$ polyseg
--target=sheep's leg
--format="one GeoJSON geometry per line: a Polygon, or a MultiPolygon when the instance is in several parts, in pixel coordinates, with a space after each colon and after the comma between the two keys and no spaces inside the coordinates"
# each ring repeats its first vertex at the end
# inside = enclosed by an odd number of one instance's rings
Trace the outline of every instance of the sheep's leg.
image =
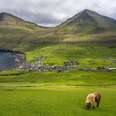
{"type": "Polygon", "coordinates": [[[99,97],[99,100],[97,102],[97,107],[99,107],[100,99],[99,97]]]}
{"type": "Polygon", "coordinates": [[[97,98],[97,96],[95,100],[97,104],[97,107],[99,107],[99,105],[101,97],[97,98]]]}
{"type": "Polygon", "coordinates": [[[93,100],[91,104],[92,104],[91,107],[91,108],[95,108],[95,101],[93,100]]]}
{"type": "Polygon", "coordinates": [[[95,108],[98,104],[96,101],[96,95],[93,100],[93,108],[95,108]],[[96,105],[96,103],[97,103],[97,104],[96,105]]]}

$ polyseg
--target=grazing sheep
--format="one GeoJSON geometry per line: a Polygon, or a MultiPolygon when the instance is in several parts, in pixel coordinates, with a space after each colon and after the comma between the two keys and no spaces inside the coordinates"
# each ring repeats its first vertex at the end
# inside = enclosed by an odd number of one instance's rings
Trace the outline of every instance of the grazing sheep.
{"type": "Polygon", "coordinates": [[[93,93],[91,93],[87,95],[85,105],[86,109],[94,108],[96,107],[94,106],[99,107],[100,100],[101,98],[101,94],[97,92],[93,93]]]}

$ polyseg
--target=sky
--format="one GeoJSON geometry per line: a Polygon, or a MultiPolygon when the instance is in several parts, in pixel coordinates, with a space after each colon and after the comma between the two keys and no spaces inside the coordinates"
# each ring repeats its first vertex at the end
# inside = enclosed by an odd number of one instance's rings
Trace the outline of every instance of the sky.
{"type": "Polygon", "coordinates": [[[103,15],[108,16],[112,18],[116,19],[116,0],[0,0],[0,12],[5,12],[10,13],[17,16],[29,21],[33,22],[39,25],[46,26],[54,26],[58,25],[74,15],[83,10],[86,9],[92,10],[97,12],[103,15]]]}

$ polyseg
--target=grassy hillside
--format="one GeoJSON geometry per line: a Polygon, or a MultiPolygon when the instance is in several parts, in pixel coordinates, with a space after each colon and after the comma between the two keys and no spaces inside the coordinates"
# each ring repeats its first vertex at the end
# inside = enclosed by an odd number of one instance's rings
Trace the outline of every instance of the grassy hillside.
{"type": "Polygon", "coordinates": [[[66,21],[57,27],[56,27],[55,31],[57,35],[58,35],[62,38],[64,42],[92,42],[90,41],[96,42],[100,42],[107,43],[112,42],[113,44],[114,40],[116,43],[116,20],[112,19],[108,17],[103,16],[93,11],[87,10],[85,10],[81,12],[70,18],[66,21]]]}
{"type": "Polygon", "coordinates": [[[0,13],[0,48],[9,49],[18,49],[23,51],[24,50],[29,50],[27,49],[32,48],[34,43],[28,42],[30,41],[24,42],[23,40],[32,34],[36,32],[42,31],[43,33],[43,29],[44,30],[46,29],[30,22],[24,21],[24,20],[10,14],[6,13],[0,13]]]}
{"type": "Polygon", "coordinates": [[[58,43],[81,43],[79,42],[90,43],[92,42],[100,44],[106,43],[109,44],[115,44],[116,42],[116,21],[107,17],[103,16],[100,15],[95,12],[89,10],[85,10],[77,14],[73,17],[69,19],[65,22],[58,26],[54,28],[47,28],[39,26],[37,26],[37,25],[23,20],[10,14],[6,13],[0,13],[0,48],[17,50],[22,51],[29,51],[38,47],[42,44],[45,43],[53,43],[51,44],[58,43]]]}
{"type": "Polygon", "coordinates": [[[116,27],[116,20],[112,19],[108,17],[103,16],[93,11],[87,10],[83,10],[85,11],[80,12],[74,16],[70,18],[59,26],[60,29],[58,30],[64,30],[65,33],[66,31],[70,33],[101,33],[107,31],[115,31],[116,27]]]}
{"type": "Polygon", "coordinates": [[[116,67],[116,57],[115,53],[116,51],[116,47],[111,45],[110,46],[106,45],[91,44],[58,44],[54,45],[46,44],[38,47],[37,49],[27,52],[27,60],[30,62],[37,58],[38,57],[42,57],[44,58],[44,62],[45,64],[56,65],[63,65],[64,62],[70,60],[74,60],[80,63],[80,67],[86,68],[87,67],[92,68],[105,66],[105,67],[109,66],[110,67],[116,67]]]}

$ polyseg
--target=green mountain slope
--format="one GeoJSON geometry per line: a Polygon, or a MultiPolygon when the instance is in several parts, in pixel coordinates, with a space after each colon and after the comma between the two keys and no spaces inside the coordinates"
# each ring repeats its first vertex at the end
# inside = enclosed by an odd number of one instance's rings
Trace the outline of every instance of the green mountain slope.
{"type": "Polygon", "coordinates": [[[97,13],[93,11],[87,10],[85,10],[83,11],[71,18],[67,20],[67,21],[60,25],[60,27],[61,29],[65,29],[65,31],[77,33],[96,33],[106,31],[114,31],[112,30],[116,29],[116,21],[113,19],[111,19],[107,17],[100,15],[97,13]]]}
{"type": "Polygon", "coordinates": [[[32,34],[36,32],[40,32],[44,30],[46,28],[36,25],[36,24],[25,21],[22,19],[7,13],[0,13],[0,48],[9,49],[18,49],[23,50],[31,48],[33,45],[33,43],[31,42],[26,41],[26,42],[23,40],[32,34]]]}
{"type": "Polygon", "coordinates": [[[80,67],[85,68],[85,67],[89,68],[94,67],[92,68],[101,67],[116,67],[116,62],[115,64],[116,57],[114,53],[116,52],[116,21],[107,17],[103,16],[100,15],[95,12],[88,10],[84,10],[78,14],[68,20],[57,27],[47,31],[47,34],[43,34],[46,36],[43,36],[38,33],[38,36],[41,42],[44,41],[48,44],[40,45],[37,49],[27,52],[27,60],[29,61],[33,61],[37,58],[41,56],[45,58],[45,64],[49,64],[54,65],[58,64],[59,65],[63,65],[64,62],[70,60],[75,60],[80,63],[80,67]],[[55,44],[49,45],[48,43],[54,43],[52,42],[56,42],[61,44],[55,44]]]}
{"type": "Polygon", "coordinates": [[[93,11],[87,10],[85,10],[77,14],[73,17],[69,19],[60,25],[54,28],[48,28],[42,27],[32,23],[26,21],[22,19],[7,13],[0,13],[0,48],[5,49],[9,49],[25,51],[31,50],[36,48],[39,47],[40,44],[47,43],[72,43],[85,42],[83,43],[90,42],[104,43],[111,44],[115,44],[116,42],[116,22],[115,20],[101,15],[93,11]]]}
{"type": "Polygon", "coordinates": [[[57,27],[56,32],[64,38],[64,41],[72,42],[95,41],[101,41],[105,42],[103,41],[109,42],[109,41],[113,42],[116,41],[115,36],[116,38],[116,20],[110,18],[105,16],[103,16],[93,11],[87,10],[85,10],[77,14],[63,23],[57,27]]]}
{"type": "Polygon", "coordinates": [[[12,28],[21,29],[29,31],[37,30],[38,29],[43,27],[40,27],[33,23],[25,21],[22,19],[12,15],[13,14],[9,14],[4,12],[2,13],[0,13],[0,27],[8,27],[12,28]]]}

